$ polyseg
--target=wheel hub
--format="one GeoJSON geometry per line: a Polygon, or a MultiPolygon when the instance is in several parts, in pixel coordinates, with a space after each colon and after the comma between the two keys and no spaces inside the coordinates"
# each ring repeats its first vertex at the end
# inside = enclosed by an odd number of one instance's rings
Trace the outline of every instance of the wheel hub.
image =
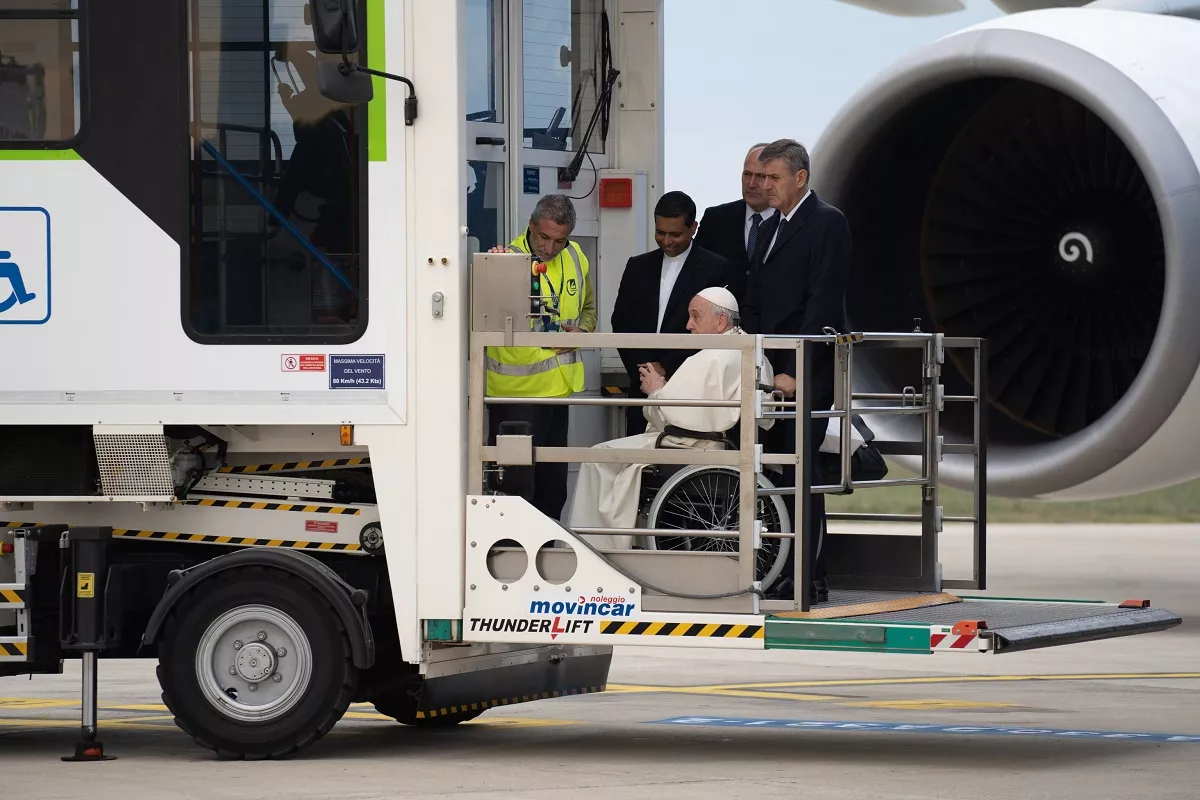
{"type": "Polygon", "coordinates": [[[257,683],[273,675],[276,667],[276,657],[271,647],[259,642],[255,642],[245,646],[238,651],[235,663],[237,674],[248,682],[257,683]]]}

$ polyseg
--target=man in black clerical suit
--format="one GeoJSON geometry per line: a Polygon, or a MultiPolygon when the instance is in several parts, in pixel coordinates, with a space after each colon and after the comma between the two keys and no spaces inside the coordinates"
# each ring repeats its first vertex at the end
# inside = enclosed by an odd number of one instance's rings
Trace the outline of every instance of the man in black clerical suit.
{"type": "MultiPolygon", "coordinates": [[[[611,317],[613,333],[687,333],[688,303],[699,291],[713,286],[727,287],[732,280],[734,268],[726,259],[699,246],[692,241],[697,227],[695,202],[680,190],[664,193],[655,207],[655,239],[659,247],[647,253],[630,258],[624,270],[611,317]]],[[[683,361],[697,351],[674,349],[626,349],[618,350],[630,380],[629,397],[644,398],[638,366],[645,363],[651,364],[662,376],[669,378],[683,361]]],[[[627,436],[644,432],[646,424],[641,405],[626,409],[627,436]]]]}
{"type": "Polygon", "coordinates": [[[744,299],[746,282],[749,275],[750,262],[756,249],[762,225],[773,217],[775,210],[768,202],[764,187],[759,155],[767,143],[761,142],[754,145],[745,156],[741,177],[742,199],[707,208],[703,214],[695,240],[697,244],[728,259],[735,266],[735,277],[730,289],[740,303],[744,299]]]}
{"type": "MultiPolygon", "coordinates": [[[[762,226],[741,306],[743,327],[749,333],[793,335],[821,335],[827,326],[845,332],[845,300],[852,259],[850,226],[840,210],[820,200],[809,187],[809,154],[803,145],[789,138],[768,144],[759,154],[765,193],[776,214],[762,226]]],[[[810,598],[821,602],[828,598],[824,564],[825,503],[822,494],[811,494],[810,500],[812,556],[810,598]]],[[[834,404],[834,356],[832,347],[816,347],[809,371],[812,410],[828,409],[834,404]]],[[[768,356],[775,371],[775,386],[793,399],[796,388],[795,351],[770,349],[768,356]]],[[[763,438],[768,453],[794,452],[794,421],[779,421],[763,438]]],[[[828,421],[820,418],[811,422],[811,452],[815,468],[828,421]]],[[[787,596],[794,590],[791,558],[777,583],[777,594],[787,596]]],[[[788,479],[794,479],[794,468],[787,468],[788,479]]],[[[794,521],[798,519],[789,503],[794,521]]]]}

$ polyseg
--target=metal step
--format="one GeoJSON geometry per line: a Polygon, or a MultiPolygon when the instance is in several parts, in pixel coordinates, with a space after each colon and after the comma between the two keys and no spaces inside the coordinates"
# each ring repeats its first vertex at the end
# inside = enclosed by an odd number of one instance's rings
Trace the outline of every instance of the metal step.
{"type": "Polygon", "coordinates": [[[814,611],[824,611],[819,618],[807,618],[784,614],[766,616],[765,648],[924,653],[948,651],[1005,653],[1165,630],[1182,623],[1179,616],[1169,611],[1150,607],[1148,601],[1135,600],[1117,604],[1098,601],[1022,599],[961,596],[958,601],[921,604],[929,595],[906,593],[861,591],[850,593],[831,592],[830,603],[814,606],[814,611]],[[913,607],[903,610],[871,611],[871,603],[886,608],[908,600],[913,607]],[[843,615],[831,615],[826,609],[840,606],[847,608],[843,615]]]}
{"type": "Polygon", "coordinates": [[[23,662],[28,661],[28,639],[25,637],[0,637],[0,662],[23,662]]]}
{"type": "Polygon", "coordinates": [[[24,583],[0,583],[0,610],[13,610],[26,608],[26,588],[24,583]]]}
{"type": "Polygon", "coordinates": [[[0,636],[0,662],[23,662],[28,660],[29,611],[27,605],[29,594],[29,576],[31,572],[33,551],[29,548],[24,533],[13,530],[0,530],[0,629],[11,635],[0,636]]]}

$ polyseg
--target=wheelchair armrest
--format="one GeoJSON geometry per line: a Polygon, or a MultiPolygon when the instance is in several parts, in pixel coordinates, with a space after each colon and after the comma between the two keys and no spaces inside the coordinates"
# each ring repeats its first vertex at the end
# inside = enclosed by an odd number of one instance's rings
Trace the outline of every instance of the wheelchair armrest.
{"type": "Polygon", "coordinates": [[[669,436],[702,439],[721,443],[733,446],[728,436],[723,432],[713,432],[695,431],[671,425],[667,425],[664,431],[656,438],[655,448],[661,448],[663,439],[669,436]]]}

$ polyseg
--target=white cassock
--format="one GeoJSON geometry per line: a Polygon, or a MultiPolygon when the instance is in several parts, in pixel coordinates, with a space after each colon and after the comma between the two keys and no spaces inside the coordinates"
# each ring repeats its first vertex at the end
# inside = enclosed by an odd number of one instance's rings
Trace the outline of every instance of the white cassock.
{"type": "MultiPolygon", "coordinates": [[[[646,464],[582,463],[579,470],[568,522],[570,528],[614,528],[635,529],[639,502],[641,474],[646,464]]],[[[741,354],[739,350],[711,349],[701,351],[686,359],[661,389],[649,395],[651,399],[691,400],[740,400],[741,354]]],[[[654,449],[658,438],[668,425],[701,432],[724,432],[734,427],[740,419],[740,407],[644,406],[643,413],[648,422],[645,433],[596,444],[595,448],[620,449],[654,449]]],[[[630,535],[585,535],[590,544],[600,549],[631,549],[637,532],[632,529],[630,535]]],[[[666,437],[663,446],[708,449],[722,447],[718,441],[683,437],[666,437]]],[[[764,362],[760,383],[773,386],[774,375],[769,362],[764,362]]],[[[767,429],[773,425],[774,419],[759,420],[760,427],[767,429]]],[[[741,329],[733,328],[725,334],[741,334],[741,329]]]]}

